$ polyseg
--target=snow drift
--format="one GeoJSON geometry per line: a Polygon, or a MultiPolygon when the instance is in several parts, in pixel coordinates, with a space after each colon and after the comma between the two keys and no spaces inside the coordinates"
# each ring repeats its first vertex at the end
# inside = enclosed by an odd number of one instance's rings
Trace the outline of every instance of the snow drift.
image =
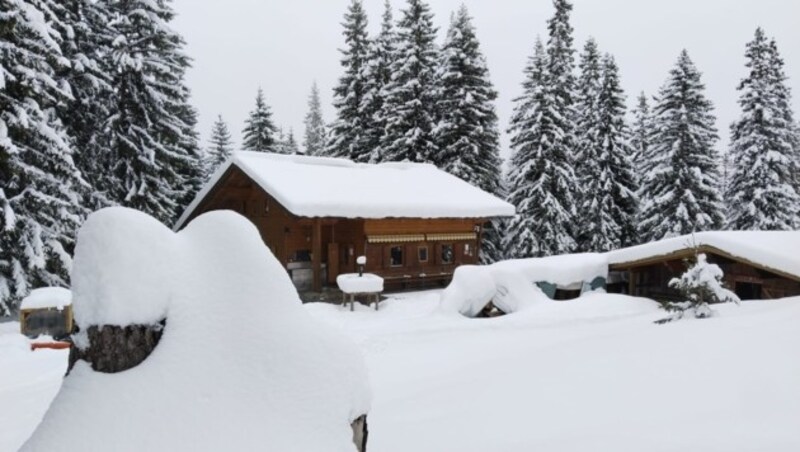
{"type": "Polygon", "coordinates": [[[355,345],[306,313],[289,278],[248,221],[234,212],[216,211],[200,216],[177,234],[142,213],[122,208],[108,208],[91,215],[79,233],[73,272],[75,317],[81,327],[104,324],[123,325],[167,320],[162,339],[151,355],[137,367],[117,374],[96,373],[86,362],[78,362],[23,451],[106,451],[250,450],[255,443],[262,450],[355,451],[350,422],[369,410],[367,375],[362,356],[355,345]]]}
{"type": "Polygon", "coordinates": [[[521,259],[502,261],[486,266],[462,266],[456,269],[451,282],[441,295],[440,309],[446,312],[458,312],[469,317],[477,315],[489,302],[493,302],[496,307],[506,313],[516,312],[549,299],[535,283],[546,282],[562,289],[581,289],[596,278],[608,278],[608,262],[605,255],[594,253],[584,253],[537,258],[521,259]]]}

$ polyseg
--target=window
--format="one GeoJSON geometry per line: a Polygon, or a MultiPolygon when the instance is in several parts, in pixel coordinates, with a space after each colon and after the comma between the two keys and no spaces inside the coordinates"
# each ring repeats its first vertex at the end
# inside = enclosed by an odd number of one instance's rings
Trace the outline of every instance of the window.
{"type": "Polygon", "coordinates": [[[449,244],[442,244],[441,247],[441,264],[452,264],[454,259],[454,250],[453,245],[449,244]]]}
{"type": "Polygon", "coordinates": [[[419,247],[418,248],[418,260],[421,264],[422,263],[428,262],[428,250],[427,246],[421,246],[419,247]]]}
{"type": "Polygon", "coordinates": [[[473,254],[471,245],[469,243],[465,243],[464,246],[464,255],[467,256],[472,256],[473,254]]]}
{"type": "Polygon", "coordinates": [[[390,267],[398,267],[403,266],[403,246],[392,246],[390,250],[390,267]]]}

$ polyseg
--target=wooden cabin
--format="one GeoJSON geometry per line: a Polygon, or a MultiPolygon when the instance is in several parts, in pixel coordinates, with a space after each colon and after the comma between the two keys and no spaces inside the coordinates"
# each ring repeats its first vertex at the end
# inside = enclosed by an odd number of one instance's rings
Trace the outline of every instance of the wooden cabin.
{"type": "Polygon", "coordinates": [[[772,299],[800,295],[800,231],[710,231],[688,236],[677,237],[616,251],[609,252],[609,276],[610,280],[609,291],[616,291],[663,301],[675,301],[681,296],[676,290],[669,287],[670,280],[681,275],[686,269],[686,261],[698,253],[706,254],[709,262],[719,265],[723,272],[725,285],[742,299],[772,299]]]}
{"type": "Polygon", "coordinates": [[[406,163],[363,164],[341,159],[249,152],[238,152],[213,175],[176,224],[175,229],[180,229],[193,218],[207,211],[223,209],[233,210],[250,219],[260,232],[265,243],[285,267],[299,289],[319,291],[323,285],[334,285],[338,274],[356,272],[356,257],[367,256],[366,271],[385,277],[387,286],[397,288],[420,282],[449,282],[456,266],[478,263],[484,225],[492,218],[514,215],[513,206],[431,165],[406,163]]]}

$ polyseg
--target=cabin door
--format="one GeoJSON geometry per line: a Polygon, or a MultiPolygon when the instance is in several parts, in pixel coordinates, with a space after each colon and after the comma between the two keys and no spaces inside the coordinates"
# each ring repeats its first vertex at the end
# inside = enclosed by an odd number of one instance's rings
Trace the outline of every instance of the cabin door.
{"type": "Polygon", "coordinates": [[[339,274],[339,265],[340,261],[339,250],[339,243],[328,243],[327,256],[328,256],[327,263],[327,279],[329,284],[335,284],[336,278],[339,274]]]}

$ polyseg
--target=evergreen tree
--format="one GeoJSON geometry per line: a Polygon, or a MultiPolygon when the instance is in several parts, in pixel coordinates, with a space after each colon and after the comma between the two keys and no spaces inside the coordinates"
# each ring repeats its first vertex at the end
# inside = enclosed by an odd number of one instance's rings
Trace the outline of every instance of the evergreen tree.
{"type": "Polygon", "coordinates": [[[603,252],[633,244],[636,229],[635,218],[637,209],[636,188],[632,160],[633,150],[629,143],[629,133],[625,120],[626,111],[624,94],[620,84],[618,68],[612,56],[607,55],[603,58],[601,79],[597,94],[596,109],[596,120],[587,127],[585,134],[592,137],[591,145],[584,149],[585,164],[580,167],[584,169],[580,182],[584,190],[581,212],[582,216],[580,236],[582,249],[586,251],[603,252]]]}
{"type": "Polygon", "coordinates": [[[793,173],[795,169],[794,124],[790,107],[790,95],[783,69],[783,63],[773,42],[769,41],[760,27],[756,31],[754,40],[747,44],[746,55],[749,74],[739,85],[741,116],[731,127],[731,146],[729,152],[733,165],[726,198],[728,205],[728,227],[732,229],[757,230],[793,230],[800,206],[800,197],[794,184],[793,173]]]}
{"type": "Polygon", "coordinates": [[[437,57],[435,42],[437,29],[434,27],[429,5],[420,0],[408,0],[408,4],[398,24],[398,36],[396,57],[391,66],[391,80],[386,88],[386,95],[382,109],[382,115],[386,122],[385,130],[380,149],[379,161],[403,161],[440,163],[437,157],[438,148],[433,137],[433,132],[437,119],[437,104],[435,80],[437,57]]]}
{"type": "Polygon", "coordinates": [[[328,144],[325,153],[331,156],[348,158],[354,161],[363,162],[369,161],[371,157],[371,151],[366,144],[366,126],[369,120],[362,114],[361,107],[366,89],[366,82],[364,78],[365,68],[368,62],[368,53],[369,43],[367,31],[367,18],[361,0],[352,0],[345,17],[344,32],[346,49],[341,50],[343,57],[341,62],[344,72],[334,90],[334,99],[333,103],[336,110],[336,120],[331,124],[328,144]]]}
{"type": "MultiPolygon", "coordinates": [[[[587,167],[600,153],[601,144],[597,133],[600,122],[599,99],[602,71],[601,57],[596,42],[593,38],[589,38],[585,43],[583,52],[580,56],[579,67],[580,74],[577,80],[575,90],[574,119],[575,149],[572,153],[574,173],[579,180],[588,179],[591,168],[587,167]]],[[[590,221],[588,215],[579,215],[576,219],[576,224],[579,229],[584,226],[580,222],[590,221]]],[[[576,206],[582,206],[583,189],[575,191],[576,199],[576,206]]],[[[579,246],[583,245],[577,236],[579,246]]],[[[591,197],[596,194],[586,194],[591,197]]]]}
{"type": "Polygon", "coordinates": [[[509,177],[508,201],[516,206],[517,213],[508,223],[504,246],[507,256],[517,258],[540,256],[569,252],[575,249],[576,245],[573,234],[573,222],[576,215],[572,187],[576,182],[570,158],[565,147],[557,144],[558,140],[563,137],[562,118],[557,115],[556,100],[550,80],[549,61],[541,42],[537,40],[534,54],[525,68],[525,80],[523,84],[523,95],[517,98],[510,126],[512,154],[509,177]]]}
{"type": "Polygon", "coordinates": [[[212,132],[208,149],[207,149],[205,165],[206,171],[206,178],[212,174],[225,162],[231,157],[234,151],[231,135],[228,128],[221,115],[219,115],[212,128],[212,132]]]}
{"type": "Polygon", "coordinates": [[[687,270],[678,278],[674,278],[669,281],[669,286],[681,293],[684,301],[663,304],[666,310],[673,312],[672,316],[657,321],[654,323],[662,324],[680,319],[689,314],[699,319],[706,318],[713,316],[715,312],[708,305],[712,304],[730,302],[739,303],[740,299],[736,294],[725,287],[723,280],[724,275],[722,270],[717,264],[709,263],[705,254],[697,253],[693,261],[687,261],[687,270]]]}
{"type": "Polygon", "coordinates": [[[290,128],[288,134],[286,138],[284,147],[286,151],[285,153],[293,155],[300,154],[300,150],[296,140],[294,136],[293,128],[290,128]]]}
{"type": "Polygon", "coordinates": [[[275,135],[277,129],[272,120],[272,114],[264,99],[263,91],[259,87],[256,98],[256,104],[254,110],[250,112],[249,117],[246,119],[243,134],[242,149],[250,151],[269,152],[275,152],[277,141],[275,135]]]}
{"type": "Polygon", "coordinates": [[[166,0],[114,0],[107,3],[111,14],[115,17],[113,31],[116,35],[110,57],[113,73],[112,87],[114,93],[112,115],[106,123],[103,144],[109,153],[109,167],[96,188],[104,191],[111,202],[140,210],[168,224],[179,214],[200,186],[202,179],[202,161],[195,132],[196,114],[188,102],[189,91],[184,82],[184,75],[190,60],[183,52],[184,40],[167,25],[175,15],[166,0]]]}
{"type": "Polygon", "coordinates": [[[387,93],[386,89],[391,79],[391,66],[395,58],[397,36],[392,23],[392,12],[390,2],[386,0],[379,34],[370,43],[367,63],[364,67],[365,94],[362,98],[360,109],[361,115],[365,120],[365,149],[369,150],[372,162],[378,160],[381,153],[380,148],[386,124],[383,107],[387,93]]]}
{"type": "Polygon", "coordinates": [[[643,161],[650,158],[649,151],[649,138],[652,134],[652,121],[649,104],[643,91],[637,99],[637,105],[633,112],[634,119],[631,137],[631,145],[633,149],[633,154],[632,159],[634,168],[638,177],[642,173],[643,161]]]}
{"type": "Polygon", "coordinates": [[[705,96],[700,74],[684,49],[660,91],[653,113],[654,129],[650,142],[652,158],[645,162],[639,197],[642,203],[640,223],[640,233],[643,241],[651,241],[698,231],[721,228],[723,217],[719,191],[719,158],[714,146],[718,136],[714,126],[713,105],[705,96]]]}
{"type": "Polygon", "coordinates": [[[306,155],[314,156],[323,155],[326,135],[325,126],[322,115],[321,102],[320,104],[319,94],[316,82],[314,81],[308,103],[308,111],[304,120],[305,132],[303,145],[306,155]]]}
{"type": "MultiPolygon", "coordinates": [[[[555,14],[548,22],[549,38],[547,43],[548,65],[548,76],[549,90],[553,99],[553,122],[561,131],[553,137],[555,138],[551,145],[562,148],[559,152],[565,152],[574,162],[576,158],[575,151],[577,143],[575,125],[575,78],[573,73],[574,67],[573,30],[568,18],[573,7],[569,0],[553,0],[555,8],[555,14]]],[[[569,195],[576,197],[580,193],[576,185],[569,195]]]]}
{"type": "MultiPolygon", "coordinates": [[[[596,134],[600,119],[599,102],[602,72],[601,57],[595,40],[591,38],[586,41],[583,52],[580,57],[579,69],[580,73],[576,86],[575,115],[576,119],[575,123],[577,143],[577,156],[576,166],[580,166],[581,162],[588,163],[588,159],[597,154],[596,150],[600,147],[599,138],[596,134]]],[[[576,172],[581,176],[580,168],[576,168],[576,172]]]]}
{"type": "Polygon", "coordinates": [[[108,141],[104,136],[105,131],[103,125],[113,110],[112,74],[110,56],[114,36],[107,3],[90,0],[63,0],[51,11],[58,17],[52,23],[60,35],[62,56],[70,63],[58,72],[58,77],[70,84],[72,97],[57,105],[57,113],[63,122],[68,136],[72,139],[75,163],[90,187],[84,191],[85,204],[92,210],[108,206],[110,201],[101,189],[111,162],[108,151],[104,145],[108,141]]]}
{"type": "MultiPolygon", "coordinates": [[[[462,6],[452,18],[445,42],[441,50],[438,74],[438,104],[441,110],[441,115],[433,136],[440,149],[436,159],[442,169],[490,193],[501,195],[501,161],[499,155],[499,134],[497,126],[497,117],[493,103],[497,95],[491,83],[487,66],[481,51],[472,21],[465,6],[462,6]]],[[[482,261],[488,263],[502,259],[499,229],[490,225],[484,232],[484,244],[482,248],[482,261]]]]}
{"type": "Polygon", "coordinates": [[[287,154],[291,155],[299,153],[299,148],[295,139],[294,136],[293,130],[290,128],[288,133],[284,133],[283,128],[278,128],[278,135],[276,139],[276,142],[271,152],[282,154],[287,154]]]}
{"type": "Polygon", "coordinates": [[[9,315],[30,289],[42,286],[66,286],[71,260],[67,251],[74,241],[74,233],[84,214],[79,193],[85,184],[73,162],[71,144],[56,114],[58,105],[70,101],[70,87],[67,80],[55,81],[58,73],[67,69],[68,61],[61,53],[61,37],[56,28],[60,19],[52,12],[60,6],[55,1],[23,2],[0,0],[0,211],[0,315],[9,315]]]}

